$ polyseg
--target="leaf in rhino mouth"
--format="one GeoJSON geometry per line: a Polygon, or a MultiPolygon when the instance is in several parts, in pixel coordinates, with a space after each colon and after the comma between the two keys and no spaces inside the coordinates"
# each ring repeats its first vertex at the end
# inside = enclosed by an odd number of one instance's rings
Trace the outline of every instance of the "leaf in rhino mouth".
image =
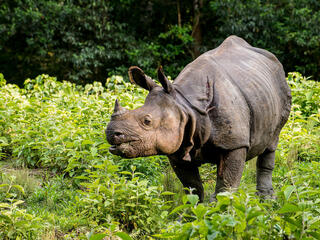
{"type": "Polygon", "coordinates": [[[125,153],[128,152],[128,151],[130,147],[130,143],[134,142],[132,141],[128,141],[130,142],[126,142],[110,146],[109,150],[113,151],[118,150],[120,150],[121,147],[121,152],[125,153]]]}
{"type": "Polygon", "coordinates": [[[130,142],[128,142],[120,144],[122,152],[124,153],[128,152],[128,151],[130,147],[130,142]]]}
{"type": "Polygon", "coordinates": [[[127,143],[123,143],[118,145],[112,145],[109,149],[109,151],[113,154],[118,155],[124,157],[128,157],[132,156],[132,150],[133,150],[131,146],[130,145],[131,142],[125,142],[127,143]]]}

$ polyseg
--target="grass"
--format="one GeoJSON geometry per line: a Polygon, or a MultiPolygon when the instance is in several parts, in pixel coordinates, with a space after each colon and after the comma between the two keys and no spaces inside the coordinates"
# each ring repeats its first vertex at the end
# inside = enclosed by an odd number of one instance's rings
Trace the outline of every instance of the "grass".
{"type": "Polygon", "coordinates": [[[11,168],[7,166],[3,167],[0,167],[2,173],[1,176],[1,182],[4,184],[9,184],[9,183],[22,186],[24,190],[26,195],[28,195],[32,193],[38,188],[41,186],[42,180],[40,179],[39,172],[37,171],[32,170],[28,169],[19,169],[11,168]]]}

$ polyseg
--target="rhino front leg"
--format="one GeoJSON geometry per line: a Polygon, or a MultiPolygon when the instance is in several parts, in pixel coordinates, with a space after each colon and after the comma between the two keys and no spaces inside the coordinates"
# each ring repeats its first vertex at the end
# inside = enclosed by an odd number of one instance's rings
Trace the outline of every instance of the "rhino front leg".
{"type": "MultiPolygon", "coordinates": [[[[185,188],[190,188],[194,189],[193,193],[198,195],[200,200],[198,201],[203,202],[204,196],[204,191],[199,172],[198,168],[195,164],[181,160],[179,161],[173,160],[175,159],[170,159],[170,163],[175,173],[185,188]],[[182,161],[182,163],[179,162],[182,161]]],[[[186,193],[190,193],[187,190],[186,193]]]]}
{"type": "Polygon", "coordinates": [[[275,164],[275,151],[272,151],[266,150],[263,154],[259,155],[256,165],[257,167],[257,175],[256,179],[257,185],[257,194],[264,197],[268,196],[272,197],[274,192],[273,190],[272,181],[272,172],[274,168],[275,164]]]}
{"type": "Polygon", "coordinates": [[[247,149],[245,148],[241,148],[235,150],[229,151],[221,154],[219,163],[218,164],[216,185],[214,197],[219,193],[225,191],[237,189],[239,186],[243,171],[246,159],[247,149]]]}

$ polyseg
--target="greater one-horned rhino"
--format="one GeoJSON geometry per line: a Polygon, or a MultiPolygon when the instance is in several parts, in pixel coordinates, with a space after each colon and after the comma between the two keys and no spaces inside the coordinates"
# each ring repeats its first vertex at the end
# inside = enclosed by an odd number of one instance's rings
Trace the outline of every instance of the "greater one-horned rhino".
{"type": "Polygon", "coordinates": [[[265,50],[253,47],[241,38],[234,36],[229,36],[219,47],[205,53],[186,66],[172,84],[166,77],[161,67],[158,70],[158,79],[162,86],[158,85],[139,68],[134,66],[129,68],[130,81],[149,91],[143,106],[134,110],[128,110],[120,106],[117,100],[106,133],[108,142],[112,145],[109,149],[111,153],[128,158],[155,155],[159,154],[168,156],[171,165],[184,187],[193,188],[203,202],[204,192],[198,168],[202,163],[213,163],[217,165],[217,178],[215,194],[230,189],[238,188],[245,162],[257,156],[257,193],[266,197],[273,194],[272,179],[276,149],[280,132],[288,118],[291,106],[291,96],[282,65],[273,54],[265,50]]]}

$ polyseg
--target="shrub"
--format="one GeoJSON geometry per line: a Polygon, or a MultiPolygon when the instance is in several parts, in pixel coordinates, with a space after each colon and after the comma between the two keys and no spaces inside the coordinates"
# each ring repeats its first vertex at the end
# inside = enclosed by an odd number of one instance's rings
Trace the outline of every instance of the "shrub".
{"type": "Polygon", "coordinates": [[[27,213],[27,211],[20,206],[25,202],[17,198],[20,194],[25,194],[23,189],[20,185],[14,184],[14,179],[12,176],[9,183],[0,184],[0,190],[5,190],[4,192],[0,192],[0,239],[35,239],[40,233],[42,229],[41,219],[32,214],[27,213]]]}
{"type": "Polygon", "coordinates": [[[292,92],[292,106],[290,118],[282,131],[280,136],[279,149],[283,159],[287,159],[287,161],[320,161],[320,107],[320,83],[310,80],[308,80],[299,73],[288,73],[288,82],[290,85],[292,92]]]}
{"type": "MultiPolygon", "coordinates": [[[[183,204],[175,208],[169,215],[175,214],[179,213],[181,221],[177,221],[173,222],[159,233],[153,236],[163,239],[319,239],[320,233],[318,227],[320,223],[319,211],[320,209],[320,192],[318,188],[314,188],[312,183],[316,178],[310,171],[304,172],[305,168],[301,168],[299,174],[305,174],[304,185],[301,181],[295,182],[295,172],[289,172],[285,176],[289,178],[289,185],[284,185],[277,195],[277,200],[262,200],[248,191],[239,190],[236,194],[227,192],[218,194],[216,203],[206,204],[197,204],[198,196],[194,195],[188,195],[183,197],[183,204]]],[[[313,163],[317,170],[312,170],[319,174],[319,163],[313,163]]]]}
{"type": "Polygon", "coordinates": [[[115,224],[118,224],[120,229],[130,233],[140,239],[144,236],[148,236],[165,226],[168,212],[166,210],[168,207],[165,201],[161,196],[162,186],[150,186],[147,180],[140,180],[141,173],[135,172],[136,168],[132,165],[131,172],[125,171],[119,172],[121,174],[127,175],[129,179],[119,176],[118,171],[118,166],[111,164],[110,161],[106,161],[102,164],[94,166],[95,170],[87,170],[89,176],[85,177],[77,177],[86,180],[80,184],[86,188],[81,192],[82,196],[77,199],[77,205],[81,216],[85,216],[90,219],[97,225],[108,229],[115,224]]]}
{"type": "MultiPolygon", "coordinates": [[[[136,89],[128,83],[120,82],[108,91],[99,83],[89,84],[83,87],[67,82],[62,83],[47,75],[41,75],[34,79],[26,79],[25,84],[25,89],[20,89],[16,86],[8,84],[2,87],[0,93],[0,128],[4,131],[0,132],[0,147],[10,150],[17,165],[31,167],[48,167],[55,171],[65,170],[71,176],[77,172],[83,172],[90,164],[100,162],[108,156],[107,149],[108,145],[105,139],[104,129],[112,112],[112,107],[118,93],[122,94],[122,100],[132,108],[139,104],[142,91],[136,89]],[[132,92],[138,93],[138,97],[133,96],[132,92]]],[[[109,87],[115,80],[110,78],[107,82],[109,87]]]]}
{"type": "MultiPolygon", "coordinates": [[[[9,160],[17,166],[25,166],[34,168],[43,167],[48,172],[47,179],[40,187],[26,181],[26,177],[22,176],[13,181],[7,173],[1,176],[0,207],[0,238],[39,238],[57,233],[67,239],[82,238],[90,238],[116,235],[128,239],[128,234],[137,239],[145,239],[160,231],[158,237],[173,239],[224,239],[230,237],[247,239],[256,238],[286,238],[290,239],[317,238],[319,222],[319,147],[320,126],[319,119],[319,84],[303,77],[298,73],[289,73],[288,81],[292,89],[293,106],[290,118],[281,134],[277,156],[276,167],[273,174],[275,188],[278,196],[277,201],[269,200],[264,201],[254,196],[251,187],[255,177],[254,169],[245,174],[241,185],[246,189],[234,194],[226,193],[218,196],[218,202],[209,204],[197,204],[197,197],[190,195],[181,197],[181,186],[171,170],[167,174],[168,163],[164,157],[154,157],[134,159],[123,159],[108,153],[109,144],[105,140],[104,130],[112,112],[115,99],[120,97],[121,103],[131,109],[136,108],[143,103],[146,92],[124,81],[121,76],[113,76],[107,79],[106,88],[100,83],[94,82],[83,87],[69,82],[61,82],[47,75],[41,75],[33,79],[27,79],[23,89],[3,81],[0,87],[0,160],[9,160]],[[21,186],[25,187],[28,196],[24,195],[21,186]],[[175,195],[170,192],[180,192],[175,195]],[[51,177],[58,173],[56,178],[51,177]]],[[[201,170],[205,188],[210,190],[214,188],[214,167],[203,166],[201,170]]]]}

